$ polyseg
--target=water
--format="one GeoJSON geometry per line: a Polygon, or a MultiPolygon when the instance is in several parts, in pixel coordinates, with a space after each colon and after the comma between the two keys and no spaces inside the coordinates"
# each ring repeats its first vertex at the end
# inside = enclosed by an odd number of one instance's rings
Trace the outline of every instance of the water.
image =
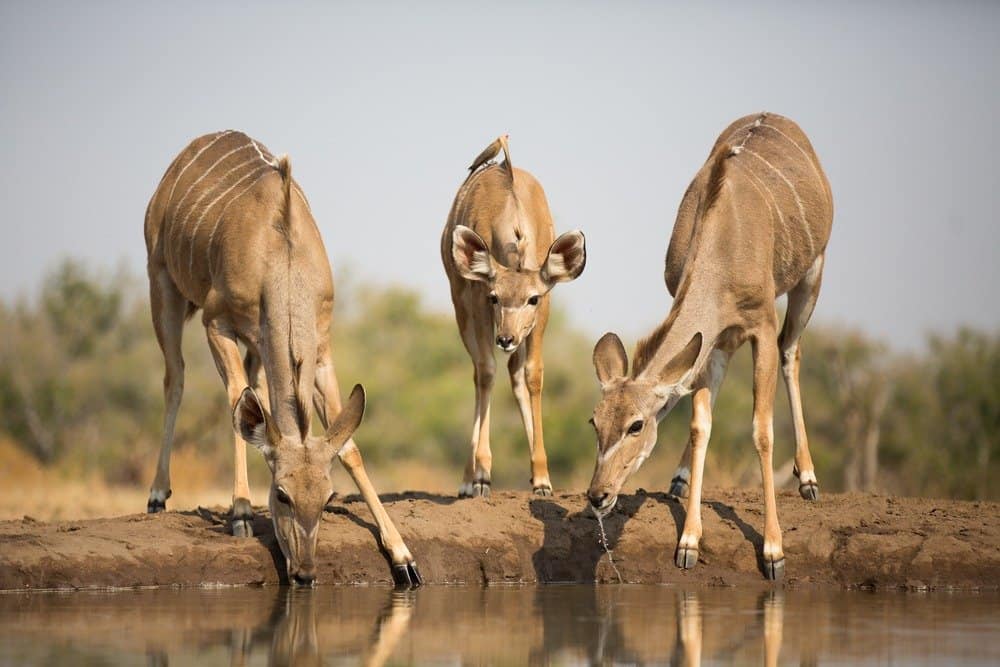
{"type": "Polygon", "coordinates": [[[626,585],[618,586],[553,585],[524,587],[429,587],[405,593],[374,587],[322,587],[307,591],[276,587],[203,590],[147,590],[107,593],[0,593],[0,665],[399,665],[408,664],[589,665],[900,664],[1000,664],[1000,594],[919,594],[800,590],[783,591],[626,585]]]}

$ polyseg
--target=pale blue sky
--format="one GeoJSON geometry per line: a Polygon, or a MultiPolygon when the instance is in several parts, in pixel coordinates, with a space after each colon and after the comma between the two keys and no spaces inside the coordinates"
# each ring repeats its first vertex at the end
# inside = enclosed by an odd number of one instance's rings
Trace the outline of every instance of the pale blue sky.
{"type": "Polygon", "coordinates": [[[817,320],[854,325],[906,348],[918,346],[927,330],[948,331],[962,322],[995,329],[1000,323],[997,157],[1000,153],[1000,3],[724,3],[669,7],[662,3],[300,3],[6,3],[0,4],[0,196],[4,211],[0,249],[0,298],[32,292],[47,269],[65,255],[81,256],[100,266],[124,261],[143,274],[142,220],[145,206],[168,163],[191,138],[214,129],[239,128],[291,157],[297,177],[310,197],[336,271],[348,264],[355,278],[412,285],[435,307],[450,308],[437,242],[453,196],[471,159],[499,133],[510,132],[513,162],[533,172],[546,188],[559,231],[580,227],[588,236],[589,264],[579,281],[557,288],[555,299],[594,337],[609,328],[636,337],[665,317],[670,302],[662,281],[663,258],[679,200],[721,129],[741,115],[766,109],[792,117],[809,134],[833,185],[836,215],[817,320]]]}

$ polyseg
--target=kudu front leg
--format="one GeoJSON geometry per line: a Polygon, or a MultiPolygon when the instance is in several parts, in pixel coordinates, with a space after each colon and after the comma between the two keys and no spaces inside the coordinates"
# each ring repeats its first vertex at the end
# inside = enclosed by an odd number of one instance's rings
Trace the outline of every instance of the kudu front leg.
{"type": "Polygon", "coordinates": [[[544,363],[542,353],[542,334],[541,321],[525,342],[526,351],[525,376],[530,402],[532,426],[529,435],[532,476],[531,480],[533,491],[536,495],[547,496],[552,495],[552,486],[547,465],[547,456],[544,443],[541,400],[544,382],[544,363]]]}
{"type": "Polygon", "coordinates": [[[759,456],[765,509],[764,537],[762,566],[766,577],[773,580],[781,579],[784,572],[784,559],[782,545],[782,537],[777,515],[773,471],[773,410],[777,379],[778,358],[776,337],[771,331],[768,335],[754,337],[752,343],[754,371],[753,441],[759,456]]]}
{"type": "MultiPolygon", "coordinates": [[[[218,371],[225,385],[231,414],[243,391],[249,384],[234,331],[228,323],[213,319],[206,326],[208,342],[218,371]]],[[[253,510],[251,505],[247,471],[246,443],[239,433],[234,430],[234,486],[232,499],[231,522],[232,535],[239,537],[252,537],[253,510]]]]}
{"type": "Polygon", "coordinates": [[[164,268],[156,269],[151,267],[149,273],[152,317],[155,333],[165,360],[165,372],[163,384],[165,404],[163,433],[155,477],[148,496],[147,513],[155,513],[166,510],[166,500],[171,496],[170,461],[176,418],[181,402],[184,386],[184,364],[181,345],[183,328],[187,302],[173,284],[164,268]]]}
{"type": "MultiPolygon", "coordinates": [[[[372,514],[377,526],[380,544],[390,557],[394,581],[397,585],[413,587],[420,586],[423,582],[414,559],[384,507],[367,474],[360,451],[352,438],[347,441],[337,453],[337,457],[348,472],[358,489],[372,514]]],[[[321,351],[315,377],[317,411],[324,428],[328,429],[333,420],[340,411],[342,406],[337,378],[329,352],[321,351]]]]}
{"type": "Polygon", "coordinates": [[[495,376],[495,361],[491,350],[487,350],[483,359],[475,361],[474,381],[475,385],[475,417],[472,431],[470,455],[464,473],[463,482],[458,494],[460,498],[490,496],[492,455],[490,444],[490,423],[491,399],[495,376]]]}
{"type": "Polygon", "coordinates": [[[700,539],[702,535],[701,502],[705,458],[712,424],[711,390],[707,386],[694,391],[692,405],[692,416],[690,427],[691,470],[690,485],[685,522],[675,555],[675,565],[685,569],[693,568],[697,562],[700,539]]]}

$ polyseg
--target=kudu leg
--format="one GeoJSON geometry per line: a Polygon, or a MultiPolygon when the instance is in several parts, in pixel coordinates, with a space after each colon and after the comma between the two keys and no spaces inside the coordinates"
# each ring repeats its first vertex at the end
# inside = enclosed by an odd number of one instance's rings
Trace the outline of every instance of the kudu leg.
{"type": "Polygon", "coordinates": [[[478,317],[461,305],[461,301],[456,301],[456,315],[464,344],[474,364],[475,412],[469,457],[458,494],[460,498],[490,495],[492,456],[490,444],[490,421],[491,399],[496,367],[492,343],[493,323],[478,317]]]}
{"type": "Polygon", "coordinates": [[[166,509],[166,500],[171,496],[170,471],[170,461],[176,418],[182,398],[184,385],[184,364],[181,345],[185,313],[187,308],[187,301],[175,287],[165,269],[151,269],[149,277],[153,326],[165,361],[164,389],[165,411],[163,433],[156,471],[147,504],[147,513],[155,513],[166,509]]]}
{"type": "Polygon", "coordinates": [[[788,293],[788,306],[778,343],[781,355],[781,364],[793,421],[796,446],[794,472],[799,481],[799,495],[808,500],[817,500],[819,495],[817,478],[809,450],[801,398],[799,376],[801,353],[800,338],[812,314],[819,294],[824,257],[820,256],[807,273],[803,280],[788,293]]]}
{"type": "MultiPolygon", "coordinates": [[[[229,409],[231,414],[242,392],[249,384],[234,330],[228,323],[216,319],[206,324],[207,339],[218,371],[227,391],[229,409]]],[[[231,516],[232,535],[239,537],[250,537],[253,533],[252,528],[253,516],[247,472],[246,443],[238,432],[234,431],[234,485],[231,516]]]]}
{"type": "MultiPolygon", "coordinates": [[[[693,444],[690,436],[671,482],[669,494],[679,499],[687,498],[689,494],[692,465],[692,450],[693,444]]],[[[713,410],[731,355],[721,350],[717,350],[712,353],[709,367],[707,381],[711,394],[711,406],[713,410]]]]}
{"type": "Polygon", "coordinates": [[[772,329],[754,337],[752,343],[754,372],[753,441],[759,456],[765,509],[763,556],[763,569],[767,579],[778,580],[784,575],[784,561],[781,532],[777,515],[773,471],[773,407],[777,381],[777,342],[772,329]]]}
{"type": "MultiPolygon", "coordinates": [[[[396,585],[420,586],[423,582],[415,561],[394,524],[385,509],[367,474],[359,448],[351,437],[337,452],[337,456],[355,483],[374,518],[379,534],[380,544],[390,557],[396,585]]],[[[317,398],[322,404],[317,411],[324,428],[328,428],[342,408],[340,393],[333,363],[328,351],[320,350],[314,384],[317,398]]]]}
{"type": "Polygon", "coordinates": [[[692,403],[693,407],[690,428],[691,455],[692,459],[690,488],[684,525],[675,556],[676,566],[686,569],[693,568],[697,562],[700,539],[702,535],[701,500],[705,457],[712,424],[711,389],[703,386],[694,392],[692,403]]]}
{"type": "Polygon", "coordinates": [[[541,402],[544,379],[543,344],[544,327],[548,314],[547,301],[539,311],[535,329],[524,343],[526,349],[525,378],[530,399],[532,427],[529,433],[532,477],[531,481],[534,493],[538,495],[547,496],[552,495],[552,487],[547,466],[547,456],[544,443],[541,402]]]}

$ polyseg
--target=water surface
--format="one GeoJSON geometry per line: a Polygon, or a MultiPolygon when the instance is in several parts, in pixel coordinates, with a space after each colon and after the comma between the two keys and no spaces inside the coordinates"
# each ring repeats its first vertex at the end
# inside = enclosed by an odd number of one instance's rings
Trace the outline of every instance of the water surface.
{"type": "Polygon", "coordinates": [[[1000,664],[1000,594],[894,593],[805,590],[761,590],[628,585],[624,586],[549,585],[518,587],[429,587],[404,593],[376,587],[320,587],[309,591],[281,587],[56,593],[0,593],[0,664],[35,665],[407,665],[575,665],[914,664],[1000,664]]]}

